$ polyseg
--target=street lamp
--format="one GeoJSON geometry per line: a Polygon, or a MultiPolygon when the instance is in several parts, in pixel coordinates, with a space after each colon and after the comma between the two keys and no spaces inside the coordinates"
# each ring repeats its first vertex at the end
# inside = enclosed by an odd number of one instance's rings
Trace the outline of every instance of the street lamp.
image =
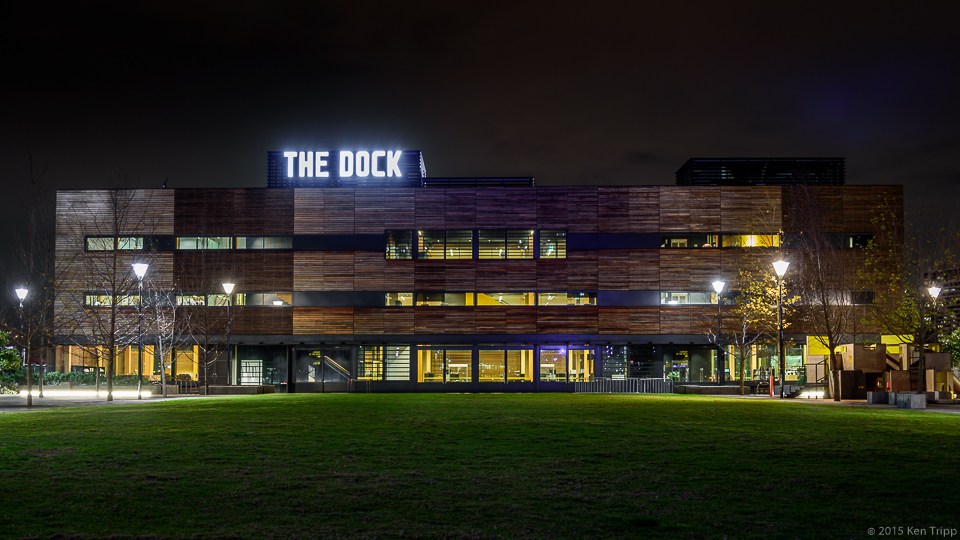
{"type": "Polygon", "coordinates": [[[230,308],[232,304],[232,293],[236,284],[227,282],[222,284],[223,290],[228,297],[227,314],[227,358],[228,366],[232,366],[231,358],[230,335],[230,308]]]}
{"type": "Polygon", "coordinates": [[[778,352],[779,356],[781,385],[780,390],[780,398],[784,399],[785,371],[785,355],[783,337],[783,320],[782,297],[782,288],[783,278],[788,268],[790,263],[786,261],[780,260],[772,263],[778,278],[778,323],[779,337],[778,352]]]}
{"type": "MultiPolygon", "coordinates": [[[[21,353],[24,358],[27,370],[27,381],[28,385],[27,398],[27,405],[28,407],[32,406],[32,374],[27,351],[25,346],[21,343],[21,353]]],[[[21,342],[24,341],[23,304],[23,302],[28,293],[28,289],[24,288],[17,288],[15,291],[19,301],[20,331],[21,329],[21,342]]]]}
{"type": "Polygon", "coordinates": [[[722,303],[721,294],[725,285],[724,281],[716,280],[712,284],[717,294],[718,316],[718,330],[717,335],[718,357],[718,384],[723,384],[725,381],[725,352],[720,342],[720,338],[722,327],[721,307],[722,303]]]}
{"type": "Polygon", "coordinates": [[[142,383],[143,365],[142,352],[143,354],[142,335],[142,324],[143,320],[142,309],[142,297],[143,279],[148,269],[149,265],[144,263],[134,263],[132,266],[135,274],[138,279],[138,304],[139,326],[138,348],[137,397],[138,400],[142,399],[141,387],[142,383]]]}

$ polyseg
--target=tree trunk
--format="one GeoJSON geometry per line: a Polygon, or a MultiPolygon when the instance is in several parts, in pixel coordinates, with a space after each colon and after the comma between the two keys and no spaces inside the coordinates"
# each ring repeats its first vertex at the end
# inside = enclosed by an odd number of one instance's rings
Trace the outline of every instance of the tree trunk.
{"type": "Polygon", "coordinates": [[[740,359],[739,373],[740,383],[740,394],[741,396],[745,395],[744,372],[744,364],[745,364],[743,352],[741,350],[740,359]]]}

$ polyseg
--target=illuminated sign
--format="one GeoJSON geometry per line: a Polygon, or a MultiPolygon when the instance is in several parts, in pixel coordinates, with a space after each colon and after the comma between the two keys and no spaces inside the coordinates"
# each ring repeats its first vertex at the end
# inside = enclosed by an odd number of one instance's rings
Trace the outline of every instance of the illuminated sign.
{"type": "Polygon", "coordinates": [[[392,151],[376,150],[371,152],[367,151],[350,151],[342,150],[336,153],[338,157],[333,164],[329,163],[331,152],[327,151],[306,152],[288,151],[282,152],[286,162],[286,177],[313,178],[330,178],[330,167],[336,167],[337,177],[342,178],[366,178],[371,176],[377,178],[392,177],[401,178],[402,174],[400,168],[400,159],[403,151],[392,151]]]}
{"type": "Polygon", "coordinates": [[[377,187],[419,187],[426,174],[421,151],[380,150],[375,148],[370,150],[291,150],[267,152],[267,187],[289,188],[306,187],[329,188],[345,187],[350,188],[377,187]]]}

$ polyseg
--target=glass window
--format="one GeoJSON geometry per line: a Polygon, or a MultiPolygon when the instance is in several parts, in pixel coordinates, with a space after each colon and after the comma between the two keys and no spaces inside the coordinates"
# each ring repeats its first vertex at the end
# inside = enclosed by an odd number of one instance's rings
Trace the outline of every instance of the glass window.
{"type": "Polygon", "coordinates": [[[555,381],[566,382],[567,357],[565,348],[541,348],[540,353],[540,381],[555,381]]]}
{"type": "Polygon", "coordinates": [[[505,255],[509,259],[533,259],[533,251],[534,231],[530,230],[508,230],[506,237],[507,250],[505,255]]]}
{"type": "Polygon", "coordinates": [[[230,295],[222,294],[215,294],[211,295],[207,295],[207,306],[225,307],[230,305],[230,295]]]}
{"type": "Polygon", "coordinates": [[[356,378],[363,380],[382,380],[384,375],[383,347],[359,347],[357,371],[356,378]]]}
{"type": "Polygon", "coordinates": [[[506,352],[507,376],[508,382],[520,382],[524,381],[533,382],[533,361],[534,351],[531,349],[508,349],[506,352]]]}
{"type": "Polygon", "coordinates": [[[416,306],[474,306],[474,293],[417,293],[416,306]]]}
{"type": "Polygon", "coordinates": [[[660,298],[661,305],[704,305],[717,304],[718,295],[714,292],[681,291],[683,292],[660,292],[661,300],[660,298]]]}
{"type": "Polygon", "coordinates": [[[568,377],[570,382],[583,382],[593,380],[595,360],[595,349],[570,349],[568,354],[569,362],[568,377]]]}
{"type": "Polygon", "coordinates": [[[421,230],[416,232],[418,233],[418,259],[444,259],[444,231],[425,231],[421,230]]]}
{"type": "Polygon", "coordinates": [[[176,305],[187,306],[205,306],[205,296],[201,294],[180,294],[176,295],[176,305]]]}
{"type": "Polygon", "coordinates": [[[661,248],[710,248],[717,247],[719,239],[719,235],[713,234],[686,234],[684,235],[665,235],[661,236],[661,248]]]}
{"type": "Polygon", "coordinates": [[[236,249],[292,249],[292,237],[287,236],[281,237],[242,236],[236,238],[236,249]]]}
{"type": "Polygon", "coordinates": [[[396,307],[409,306],[413,306],[413,302],[414,296],[412,292],[406,293],[385,293],[385,306],[396,307]]]}
{"type": "Polygon", "coordinates": [[[385,380],[405,381],[409,381],[410,377],[410,347],[405,345],[398,345],[394,346],[383,346],[383,358],[385,365],[385,380]]]}
{"type": "Polygon", "coordinates": [[[386,259],[412,259],[413,247],[413,231],[407,230],[391,230],[385,232],[386,236],[386,259]]]}
{"type": "Polygon", "coordinates": [[[419,363],[418,382],[443,382],[444,368],[444,350],[418,350],[419,363]]]}
{"type": "Polygon", "coordinates": [[[544,230],[539,232],[539,257],[543,259],[554,258],[566,258],[566,231],[544,230]]]}
{"type": "Polygon", "coordinates": [[[479,382],[505,382],[505,350],[479,350],[479,382]]]}
{"type": "Polygon", "coordinates": [[[422,349],[418,352],[419,360],[419,371],[418,378],[419,382],[444,382],[449,383],[472,382],[472,349],[432,349],[426,350],[422,349]]]}
{"type": "Polygon", "coordinates": [[[501,293],[477,293],[477,306],[495,305],[536,306],[535,302],[536,294],[531,292],[527,293],[509,292],[501,293]]]}
{"type": "MultiPolygon", "coordinates": [[[[88,237],[86,240],[86,247],[88,251],[112,251],[114,248],[114,237],[88,237]]],[[[138,250],[142,250],[144,245],[144,237],[118,237],[119,250],[129,251],[138,250]]]]}
{"type": "Polygon", "coordinates": [[[244,293],[235,295],[235,305],[262,306],[268,306],[283,307],[292,305],[292,293],[244,293]]]}
{"type": "Polygon", "coordinates": [[[603,368],[602,376],[610,378],[614,380],[622,380],[626,378],[627,368],[628,348],[625,346],[617,346],[610,345],[602,347],[602,356],[603,368]]]}
{"type": "Polygon", "coordinates": [[[780,247],[780,242],[779,235],[757,235],[753,234],[739,235],[733,235],[723,234],[723,247],[734,247],[738,248],[759,247],[780,247]]]}
{"type": "Polygon", "coordinates": [[[538,305],[544,306],[581,305],[597,305],[596,297],[596,293],[592,292],[550,292],[548,293],[538,293],[538,305]]]}
{"type": "Polygon", "coordinates": [[[223,237],[177,237],[177,249],[183,250],[222,249],[232,249],[233,238],[229,236],[223,237]]]}
{"type": "Polygon", "coordinates": [[[854,305],[872,305],[874,302],[874,298],[875,296],[874,291],[851,291],[851,303],[854,305]]]}
{"type": "Polygon", "coordinates": [[[502,230],[480,230],[478,233],[478,250],[480,259],[502,259],[506,258],[506,231],[502,230]]]}
{"type": "Polygon", "coordinates": [[[445,255],[447,259],[473,259],[473,250],[472,246],[473,230],[467,230],[465,231],[446,231],[446,246],[445,255]]]}
{"type": "MultiPolygon", "coordinates": [[[[92,294],[85,294],[85,305],[93,307],[110,306],[112,303],[112,295],[92,294]]],[[[122,295],[117,295],[117,306],[138,306],[139,295],[132,295],[124,294],[122,295]]]]}

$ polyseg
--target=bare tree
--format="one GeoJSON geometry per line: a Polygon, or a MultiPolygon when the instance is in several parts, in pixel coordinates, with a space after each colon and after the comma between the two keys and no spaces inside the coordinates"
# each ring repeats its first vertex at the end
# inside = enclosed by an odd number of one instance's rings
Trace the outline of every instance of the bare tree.
{"type": "Polygon", "coordinates": [[[176,286],[170,287],[168,283],[161,279],[150,279],[145,290],[145,305],[144,314],[148,321],[148,331],[155,343],[154,353],[160,360],[160,372],[162,395],[167,398],[168,393],[166,372],[172,365],[175,360],[173,352],[191,339],[186,335],[188,329],[182,311],[177,304],[176,297],[176,286]]]}
{"type": "Polygon", "coordinates": [[[98,359],[104,359],[108,401],[113,401],[113,378],[115,371],[115,357],[118,350],[132,344],[137,338],[138,281],[132,269],[132,263],[139,262],[149,264],[157,270],[157,254],[147,244],[157,224],[152,211],[152,194],[149,190],[113,189],[61,193],[58,203],[57,268],[60,274],[57,307],[58,327],[72,343],[86,349],[98,359]]]}
{"type": "Polygon", "coordinates": [[[844,337],[850,333],[855,323],[856,312],[852,307],[850,293],[844,286],[844,276],[845,262],[838,235],[832,232],[839,224],[832,223],[828,205],[822,200],[820,188],[816,186],[800,185],[791,188],[792,212],[788,217],[795,233],[791,239],[790,245],[798,270],[793,274],[800,294],[804,317],[808,329],[819,343],[828,350],[828,364],[831,394],[835,401],[841,401],[840,372],[843,366],[839,355],[836,351],[844,337]]]}

